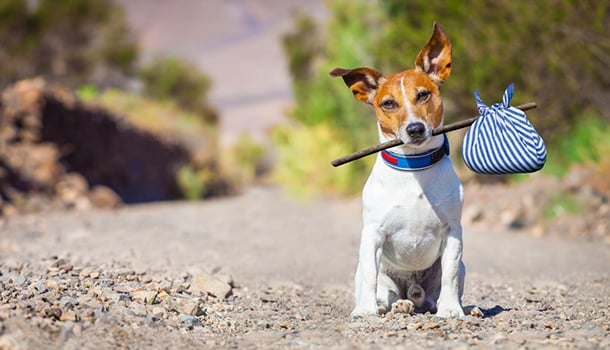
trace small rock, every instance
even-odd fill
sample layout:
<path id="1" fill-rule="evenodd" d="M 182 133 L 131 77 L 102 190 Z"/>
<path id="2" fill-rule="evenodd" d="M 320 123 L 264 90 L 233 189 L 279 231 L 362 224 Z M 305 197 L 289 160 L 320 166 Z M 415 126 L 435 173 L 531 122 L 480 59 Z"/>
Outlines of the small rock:
<path id="1" fill-rule="evenodd" d="M 200 304 L 193 300 L 187 300 L 182 303 L 181 309 L 180 311 L 184 314 L 186 314 L 196 316 L 200 316 L 205 314 L 205 311 L 201 309 Z"/>
<path id="2" fill-rule="evenodd" d="M 130 295 L 123 293 L 113 292 L 111 292 L 106 295 L 105 296 L 105 297 L 114 302 L 129 302 L 132 300 L 131 299 Z"/>
<path id="3" fill-rule="evenodd" d="M 522 212 L 522 208 L 506 208 L 501 212 L 500 217 L 500 222 L 506 227 L 512 229 L 516 229 L 523 228 L 525 225 L 523 218 L 525 214 Z"/>
<path id="4" fill-rule="evenodd" d="M 145 317 L 147 315 L 147 311 L 145 305 L 136 302 L 132 302 L 129 306 L 129 310 L 133 313 L 134 316 L 143 317 Z"/>
<path id="5" fill-rule="evenodd" d="M 0 319 L 6 319 L 10 317 L 11 311 L 11 305 L 7 304 L 3 304 L 5 305 L 0 305 Z"/>
<path id="6" fill-rule="evenodd" d="M 89 195 L 89 199 L 94 206 L 100 208 L 111 209 L 119 207 L 122 205 L 122 200 L 118 194 L 114 191 L 108 187 L 101 185 L 95 185 L 92 189 Z"/>
<path id="7" fill-rule="evenodd" d="M 158 303 L 157 299 L 158 291 L 138 290 L 138 291 L 134 291 L 130 293 L 130 297 L 131 296 L 133 300 L 138 300 L 143 302 L 147 304 L 153 304 Z"/>
<path id="8" fill-rule="evenodd" d="M 68 263 L 64 264 L 63 264 L 59 266 L 58 265 L 59 270 L 63 271 L 64 272 L 68 272 L 72 270 L 73 269 L 73 265 Z"/>
<path id="9" fill-rule="evenodd" d="M 180 303 L 177 299 L 177 298 L 169 296 L 170 297 L 166 298 L 163 302 L 166 307 L 168 311 L 178 312 L 179 314 L 182 307 Z"/>
<path id="10" fill-rule="evenodd" d="M 59 283 L 55 280 L 50 279 L 46 281 L 46 285 L 48 289 L 55 291 L 58 291 L 59 289 Z"/>
<path id="11" fill-rule="evenodd" d="M 410 323 L 407 325 L 407 329 L 410 330 L 417 330 L 422 328 L 422 323 L 418 322 L 413 322 L 415 323 Z"/>
<path id="12" fill-rule="evenodd" d="M 78 315 L 73 311 L 64 311 L 66 312 L 62 312 L 60 318 L 59 316 L 59 320 L 64 322 L 68 321 L 72 321 L 73 322 L 78 321 Z"/>
<path id="13" fill-rule="evenodd" d="M 165 318 L 167 313 L 167 311 L 165 308 L 158 306 L 155 306 L 151 307 L 149 314 L 154 315 L 160 318 Z"/>
<path id="14" fill-rule="evenodd" d="M 422 327 L 420 328 L 423 330 L 427 330 L 436 329 L 440 328 L 440 324 L 436 322 L 427 322 L 429 323 L 424 323 Z"/>
<path id="15" fill-rule="evenodd" d="M 196 327 L 202 326 L 202 323 L 200 319 L 194 316 L 190 315 L 180 314 L 178 318 L 179 321 L 181 325 L 189 329 L 194 329 L 192 328 Z"/>
<path id="16" fill-rule="evenodd" d="M 48 291 L 48 289 L 45 283 L 41 281 L 41 282 L 36 283 L 34 287 L 39 294 L 42 294 Z"/>
<path id="17" fill-rule="evenodd" d="M 469 205 L 464 209 L 462 217 L 464 222 L 467 223 L 474 223 L 478 222 L 482 220 L 484 215 L 484 212 L 482 207 L 478 205 Z"/>
<path id="18" fill-rule="evenodd" d="M 18 286 L 22 286 L 26 284 L 27 280 L 25 276 L 19 275 L 13 281 L 14 285 Z"/>
<path id="19" fill-rule="evenodd" d="M 190 287 L 190 291 L 194 293 L 208 293 L 218 298 L 224 299 L 230 295 L 232 291 L 232 288 L 230 284 L 222 281 L 214 276 L 204 273 L 199 273 L 194 276 Z"/>

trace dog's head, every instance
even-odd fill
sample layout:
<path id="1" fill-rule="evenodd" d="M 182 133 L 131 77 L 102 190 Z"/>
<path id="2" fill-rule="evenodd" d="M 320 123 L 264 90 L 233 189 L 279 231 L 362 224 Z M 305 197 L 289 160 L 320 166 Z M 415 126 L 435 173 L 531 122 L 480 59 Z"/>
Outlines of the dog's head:
<path id="1" fill-rule="evenodd" d="M 354 95 L 357 100 L 373 105 L 382 133 L 390 139 L 399 138 L 405 145 L 416 148 L 423 146 L 430 138 L 433 129 L 441 125 L 443 121 L 443 107 L 440 94 L 440 86 L 449 76 L 451 72 L 452 51 L 450 41 L 439 24 L 434 23 L 433 34 L 426 46 L 419 52 L 415 62 L 415 68 L 385 77 L 374 69 L 364 67 L 353 69 L 346 69 L 338 68 L 329 73 L 333 76 L 341 76 Z"/>

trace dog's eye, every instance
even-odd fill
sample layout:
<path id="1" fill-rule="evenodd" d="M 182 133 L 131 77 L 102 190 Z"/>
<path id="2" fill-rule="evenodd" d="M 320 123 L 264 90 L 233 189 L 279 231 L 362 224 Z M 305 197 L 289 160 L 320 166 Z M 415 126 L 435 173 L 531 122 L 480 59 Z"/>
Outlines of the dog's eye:
<path id="1" fill-rule="evenodd" d="M 393 110 L 397 108 L 398 106 L 396 102 L 394 100 L 390 99 L 382 102 L 381 105 L 382 108 L 388 110 Z"/>
<path id="2" fill-rule="evenodd" d="M 423 102 L 427 100 L 430 96 L 432 94 L 428 91 L 426 91 L 425 90 L 417 93 L 416 97 L 416 101 L 419 102 Z"/>

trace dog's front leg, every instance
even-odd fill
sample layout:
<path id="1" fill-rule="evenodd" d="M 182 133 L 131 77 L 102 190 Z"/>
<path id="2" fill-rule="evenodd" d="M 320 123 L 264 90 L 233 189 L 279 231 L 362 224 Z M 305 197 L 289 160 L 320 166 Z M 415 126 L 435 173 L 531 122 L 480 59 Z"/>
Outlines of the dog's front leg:
<path id="1" fill-rule="evenodd" d="M 377 314 L 377 302 L 376 298 L 377 284 L 380 263 L 382 238 L 379 233 L 376 226 L 368 226 L 363 229 L 361 239 L 359 254 L 359 260 L 355 278 L 355 288 L 356 306 L 351 314 L 353 318 Z"/>
<path id="2" fill-rule="evenodd" d="M 462 257 L 462 250 L 463 246 L 462 239 L 462 229 L 460 224 L 451 227 L 441 258 L 441 289 L 437 304 L 438 308 L 436 315 L 442 317 L 458 317 L 465 316 L 461 304 L 461 292 L 464 288 L 459 284 L 463 284 Z"/>

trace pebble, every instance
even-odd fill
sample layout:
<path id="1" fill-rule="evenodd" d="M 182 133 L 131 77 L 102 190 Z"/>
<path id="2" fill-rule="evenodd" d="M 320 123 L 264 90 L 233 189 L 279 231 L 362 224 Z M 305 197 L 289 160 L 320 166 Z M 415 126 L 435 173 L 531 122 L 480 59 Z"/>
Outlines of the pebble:
<path id="1" fill-rule="evenodd" d="M 78 321 L 78 317 L 75 311 L 64 311 L 61 313 L 61 317 L 60 315 L 59 320 L 64 322 L 67 321 Z"/>
<path id="2" fill-rule="evenodd" d="M 147 313 L 146 306 L 143 304 L 137 302 L 133 302 L 129 305 L 128 309 L 132 312 L 134 316 L 142 317 L 146 317 Z"/>
<path id="3" fill-rule="evenodd" d="M 131 295 L 132 299 L 137 300 L 143 302 L 147 304 L 154 304 L 157 300 L 157 295 L 160 294 L 156 291 L 144 290 L 136 290 L 138 291 L 133 291 L 129 294 Z"/>
<path id="4" fill-rule="evenodd" d="M 195 294 L 208 293 L 218 298 L 223 299 L 227 297 L 231 294 L 232 288 L 230 284 L 219 279 L 212 275 L 200 272 L 193 276 L 191 284 L 189 289 Z"/>
<path id="5" fill-rule="evenodd" d="M 202 326 L 202 323 L 200 319 L 194 316 L 190 315 L 180 314 L 178 318 L 180 323 L 187 328 L 192 329 L 192 328 Z"/>
<path id="6" fill-rule="evenodd" d="M 18 286 L 24 286 L 26 284 L 27 280 L 25 277 L 26 276 L 19 275 L 14 279 L 13 283 Z"/>
<path id="7" fill-rule="evenodd" d="M 423 324 L 421 327 L 422 330 L 428 330 L 440 328 L 440 324 L 436 322 L 430 322 Z"/>

